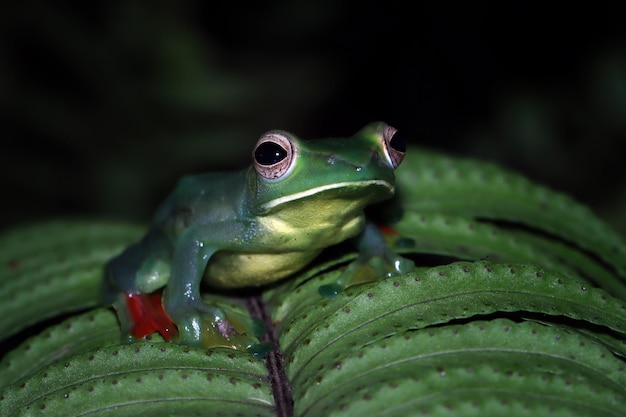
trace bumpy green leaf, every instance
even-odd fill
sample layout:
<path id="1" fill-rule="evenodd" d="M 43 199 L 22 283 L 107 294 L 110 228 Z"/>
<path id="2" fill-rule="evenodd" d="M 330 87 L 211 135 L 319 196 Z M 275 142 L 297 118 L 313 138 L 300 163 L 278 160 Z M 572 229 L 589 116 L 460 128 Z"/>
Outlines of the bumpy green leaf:
<path id="1" fill-rule="evenodd" d="M 0 362 L 0 387 L 12 383 L 21 378 L 29 375 L 58 359 L 89 349 L 110 344 L 120 344 L 120 331 L 118 322 L 113 311 L 109 309 L 96 309 L 77 316 L 73 316 L 58 324 L 49 327 L 39 334 L 29 338 L 2 358 Z"/>
<path id="2" fill-rule="evenodd" d="M 562 242 L 529 232 L 509 229 L 459 216 L 430 213 L 422 214 L 408 210 L 394 228 L 405 238 L 411 238 L 413 242 L 408 251 L 452 256 L 457 258 L 472 260 L 486 259 L 495 262 L 519 262 L 534 263 L 549 269 L 561 272 L 569 277 L 580 281 L 597 283 L 615 295 L 626 294 L 624 283 L 615 273 L 587 253 Z"/>
<path id="3" fill-rule="evenodd" d="M 459 410 L 463 408 L 467 398 L 464 394 L 475 393 L 476 398 L 503 395 L 512 399 L 516 392 L 530 410 L 550 403 L 553 407 L 619 416 L 626 398 L 626 377 L 622 360 L 616 358 L 605 347 L 577 334 L 570 334 L 562 329 L 528 322 L 517 323 L 509 320 L 496 319 L 403 332 L 361 347 L 342 350 L 328 363 L 322 364 L 300 384 L 294 394 L 298 415 L 326 415 L 336 411 L 350 412 L 348 415 L 364 415 L 364 407 L 369 406 L 368 415 L 402 409 L 408 414 L 437 408 Z M 394 401 L 375 401 L 382 394 L 393 396 Z M 472 408 L 480 412 L 486 404 L 477 401 Z"/>
<path id="4" fill-rule="evenodd" d="M 332 299 L 319 299 L 311 295 L 307 303 L 304 297 L 299 297 L 293 307 L 297 314 L 273 318 L 280 323 L 281 344 L 289 363 L 288 374 L 296 385 L 301 375 L 333 360 L 336 353 L 348 347 L 362 345 L 407 329 L 418 329 L 455 320 L 500 312 L 523 312 L 548 314 L 555 320 L 562 316 L 604 327 L 606 332 L 616 332 L 622 339 L 626 333 L 626 305 L 602 290 L 587 287 L 562 275 L 527 265 L 496 265 L 485 262 L 460 262 L 396 278 L 355 287 Z M 302 286 L 301 293 L 314 293 L 320 281 L 314 280 Z M 285 305 L 290 299 L 279 306 L 284 313 L 291 310 Z"/>
<path id="5" fill-rule="evenodd" d="M 594 386 L 584 381 L 576 383 L 573 389 L 571 381 L 558 375 L 510 377 L 499 375 L 490 367 L 477 367 L 468 373 L 466 368 L 449 369 L 444 379 L 437 371 L 426 372 L 419 377 L 411 377 L 380 383 L 374 380 L 371 386 L 352 396 L 347 396 L 323 413 L 298 414 L 304 416 L 403 416 L 412 415 L 447 416 L 581 416 L 597 417 L 602 416 L 618 417 L 622 415 L 623 404 L 610 397 L 610 393 L 593 393 Z M 583 400 L 574 395 L 564 398 L 558 395 L 569 390 L 579 394 L 591 392 L 595 395 L 586 395 Z M 524 375 L 523 366 L 512 366 L 505 371 L 514 375 Z M 481 388 L 472 383 L 477 380 L 487 382 Z M 586 401 L 589 397 L 593 397 L 593 404 Z M 430 392 L 423 388 L 433 388 Z"/>
<path id="6" fill-rule="evenodd" d="M 614 269 L 622 280 L 626 280 L 626 245 L 621 237 L 604 222 L 597 218 L 591 211 L 568 196 L 533 183 L 521 176 L 488 163 L 451 157 L 421 149 L 411 148 L 397 174 L 398 186 L 402 209 L 422 213 L 451 214 L 468 217 L 506 220 L 517 222 L 556 236 L 593 254 Z M 626 296 L 623 291 L 620 295 Z"/>
<path id="7" fill-rule="evenodd" d="M 19 229 L 2 237 L 0 245 L 3 249 L 1 258 L 0 283 L 0 338 L 6 338 L 36 322 L 63 313 L 95 306 L 99 297 L 102 275 L 102 269 L 105 262 L 118 253 L 138 236 L 141 229 L 135 226 L 92 222 L 52 222 Z"/>
<path id="8" fill-rule="evenodd" d="M 0 406 L 3 416 L 42 415 L 75 416 L 89 414 L 125 416 L 164 414 L 204 414 L 208 410 L 215 410 L 216 415 L 226 415 L 235 408 L 244 415 L 273 415 L 271 390 L 267 384 L 264 364 L 244 353 L 222 350 L 205 351 L 168 343 L 137 343 L 127 345 L 103 347 L 83 354 L 65 358 L 0 391 Z"/>
<path id="9" fill-rule="evenodd" d="M 283 349 L 286 355 L 288 374 L 292 382 L 297 415 L 411 415 L 415 413 L 468 415 L 486 415 L 495 410 L 523 415 L 541 415 L 545 413 L 591 415 L 619 415 L 625 404 L 626 384 L 623 360 L 614 356 L 611 350 L 617 347 L 621 355 L 625 355 L 626 305 L 603 291 L 588 287 L 576 280 L 529 265 L 496 265 L 485 262 L 459 263 L 419 271 L 414 274 L 352 288 L 332 300 L 315 298 L 317 288 L 337 276 L 334 272 L 302 284 L 286 298 L 274 296 Z M 562 316 L 571 317 L 571 325 L 604 330 L 600 339 L 571 333 L 568 329 L 527 322 L 517 323 L 506 320 L 472 322 L 475 317 L 487 317 L 502 312 L 515 312 L 519 320 L 533 312 L 547 312 L 541 319 L 560 324 Z M 469 323 L 447 325 L 462 319 Z M 494 398 L 502 399 L 502 403 L 493 402 Z"/>
<path id="10" fill-rule="evenodd" d="M 538 247 L 531 236 L 518 232 L 499 228 L 493 225 L 476 221 L 463 217 L 459 217 L 429 213 L 425 214 L 419 214 L 415 212 L 407 212 L 399 223 L 394 224 L 394 228 L 404 237 L 412 238 L 416 245 L 410 250 L 460 257 L 473 260 L 486 259 L 492 262 L 519 262 L 536 263 L 548 268 L 559 271 L 582 282 L 586 281 L 575 269 L 555 255 Z M 603 273 L 610 275 L 607 271 Z"/>
<path id="11" fill-rule="evenodd" d="M 53 220 L 53 221 L 23 225 L 3 233 L 0 237 L 0 246 L 3 250 L 0 254 L 0 271 L 3 282 L 14 274 L 21 274 L 29 270 L 36 270 L 46 267 L 56 257 L 48 255 L 53 252 L 58 256 L 64 255 L 74 257 L 86 246 L 94 245 L 126 245 L 138 237 L 145 228 L 130 224 L 89 220 Z"/>

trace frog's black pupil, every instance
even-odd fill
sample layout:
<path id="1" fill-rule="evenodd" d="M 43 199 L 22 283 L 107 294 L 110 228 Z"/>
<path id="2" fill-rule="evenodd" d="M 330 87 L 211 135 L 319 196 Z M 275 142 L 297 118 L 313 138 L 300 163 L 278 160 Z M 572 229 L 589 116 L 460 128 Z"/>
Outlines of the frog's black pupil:
<path id="1" fill-rule="evenodd" d="M 397 151 L 402 153 L 406 152 L 406 143 L 404 138 L 404 134 L 403 136 L 400 131 L 396 131 L 390 140 L 389 143 L 390 146 Z"/>
<path id="2" fill-rule="evenodd" d="M 255 153 L 255 160 L 260 164 L 269 166 L 277 163 L 284 159 L 287 155 L 287 151 L 277 143 L 268 141 L 261 144 L 256 148 Z"/>

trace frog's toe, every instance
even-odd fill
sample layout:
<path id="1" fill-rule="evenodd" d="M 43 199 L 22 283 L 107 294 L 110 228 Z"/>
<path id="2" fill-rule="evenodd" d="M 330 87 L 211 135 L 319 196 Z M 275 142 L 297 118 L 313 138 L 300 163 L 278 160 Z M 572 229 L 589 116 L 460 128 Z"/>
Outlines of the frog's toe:
<path id="1" fill-rule="evenodd" d="M 346 288 L 350 286 L 373 281 L 386 277 L 386 273 L 382 272 L 384 268 L 381 267 L 380 263 L 376 259 L 366 259 L 358 258 L 350 263 L 335 282 L 325 285 L 319 287 L 318 292 L 325 297 L 332 297 L 336 296 Z"/>
<path id="2" fill-rule="evenodd" d="M 139 339 L 144 339 L 153 333 L 157 332 L 161 334 L 166 341 L 178 336 L 176 325 L 165 312 L 161 303 L 162 297 L 162 292 L 150 294 L 136 294 L 125 292 L 119 294 L 118 298 L 113 304 L 118 313 L 123 335 L 130 342 Z"/>
<path id="3" fill-rule="evenodd" d="M 415 263 L 413 260 L 399 256 L 393 261 L 395 272 L 398 274 L 403 274 L 408 273 L 413 271 L 415 267 Z"/>
<path id="4" fill-rule="evenodd" d="M 255 356 L 260 355 L 265 350 L 258 338 L 265 333 L 265 327 L 262 321 L 248 317 L 244 315 L 216 308 L 212 314 L 203 313 L 195 314 L 188 318 L 177 321 L 178 327 L 180 332 L 179 343 L 207 348 L 221 347 L 250 352 Z"/>
<path id="5" fill-rule="evenodd" d="M 258 334 L 263 332 L 259 330 L 265 327 L 260 324 L 253 321 L 252 323 L 245 323 L 237 319 L 228 317 L 226 320 L 213 320 L 209 318 L 203 320 L 203 332 L 201 332 L 199 341 L 202 346 L 208 348 L 223 347 L 243 351 L 247 351 L 256 355 L 261 355 L 265 349 L 258 339 Z"/>
<path id="6" fill-rule="evenodd" d="M 346 288 L 355 285 L 379 280 L 388 278 L 410 272 L 414 269 L 414 261 L 389 252 L 383 256 L 359 257 L 350 263 L 335 282 L 327 285 L 320 286 L 319 293 L 325 297 L 333 297 L 337 295 Z"/>

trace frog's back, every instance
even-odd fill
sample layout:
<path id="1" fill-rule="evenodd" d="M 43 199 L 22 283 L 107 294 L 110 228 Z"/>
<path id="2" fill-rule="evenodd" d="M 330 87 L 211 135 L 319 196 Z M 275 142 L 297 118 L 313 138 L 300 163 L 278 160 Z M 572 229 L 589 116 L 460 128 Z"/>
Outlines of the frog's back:
<path id="1" fill-rule="evenodd" d="M 168 234 L 173 233 L 177 236 L 183 229 L 212 223 L 236 220 L 239 215 L 239 211 L 244 178 L 244 172 L 221 172 L 186 176 L 180 179 L 174 190 L 158 209 L 153 220 L 153 227 L 161 228 Z"/>

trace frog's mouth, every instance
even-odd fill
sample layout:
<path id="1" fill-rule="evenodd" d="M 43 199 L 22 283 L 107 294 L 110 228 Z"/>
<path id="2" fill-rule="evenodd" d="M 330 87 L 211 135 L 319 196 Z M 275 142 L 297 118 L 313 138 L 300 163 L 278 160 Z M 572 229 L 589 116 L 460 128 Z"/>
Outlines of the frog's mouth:
<path id="1" fill-rule="evenodd" d="M 302 199 L 331 190 L 342 189 L 342 188 L 347 190 L 351 189 L 355 190 L 370 187 L 383 187 L 389 192 L 390 196 L 394 194 L 395 190 L 394 185 L 386 181 L 377 179 L 379 180 L 375 180 L 344 182 L 334 183 L 316 187 L 296 193 L 274 199 L 269 201 L 261 206 L 262 211 L 269 211 L 276 207 L 286 203 Z"/>

